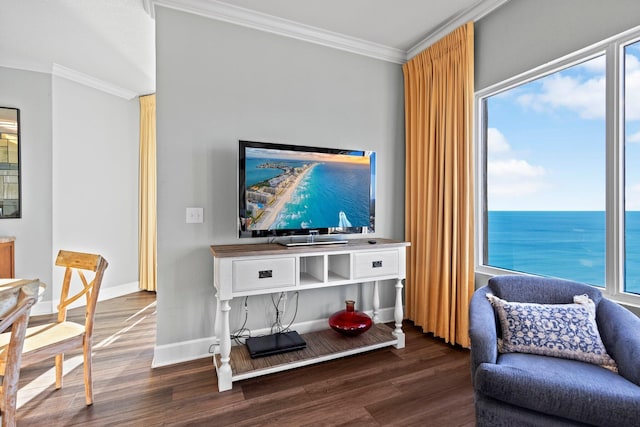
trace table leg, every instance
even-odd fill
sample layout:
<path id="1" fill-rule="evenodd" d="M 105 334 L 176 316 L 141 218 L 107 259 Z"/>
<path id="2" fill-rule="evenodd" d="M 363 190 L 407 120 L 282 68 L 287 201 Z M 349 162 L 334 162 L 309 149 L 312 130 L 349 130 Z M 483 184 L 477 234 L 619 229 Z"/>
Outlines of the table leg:
<path id="1" fill-rule="evenodd" d="M 230 334 L 229 318 L 230 304 L 229 300 L 220 300 L 221 320 L 221 336 L 219 337 L 220 343 L 220 365 L 217 369 L 218 387 L 220 392 L 232 389 L 232 372 L 230 364 L 231 341 Z"/>
<path id="2" fill-rule="evenodd" d="M 398 343 L 394 346 L 397 348 L 405 348 L 405 335 L 402 329 L 403 314 L 402 299 L 402 287 L 403 289 L 402 279 L 398 279 L 395 286 L 396 290 L 395 309 L 394 311 L 395 329 L 392 334 L 398 339 Z"/>
<path id="3" fill-rule="evenodd" d="M 215 353 L 219 355 L 220 349 L 219 347 L 220 343 L 220 338 L 222 335 L 222 329 L 221 325 L 222 325 L 221 305 L 219 297 L 219 292 L 218 290 L 215 298 L 216 302 L 216 309 L 214 322 L 214 335 L 217 339 L 218 342 L 215 348 Z"/>
<path id="4" fill-rule="evenodd" d="M 379 294 L 378 281 L 374 281 L 373 294 L 373 318 L 372 316 L 373 323 L 380 323 L 379 314 L 380 301 Z"/>

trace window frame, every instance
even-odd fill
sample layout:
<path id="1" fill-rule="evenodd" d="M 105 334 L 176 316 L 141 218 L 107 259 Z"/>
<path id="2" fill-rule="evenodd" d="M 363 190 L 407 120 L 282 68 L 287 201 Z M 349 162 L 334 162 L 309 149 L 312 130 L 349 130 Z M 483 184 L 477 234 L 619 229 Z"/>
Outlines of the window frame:
<path id="1" fill-rule="evenodd" d="M 486 265 L 487 195 L 487 149 L 486 134 L 487 128 L 486 101 L 489 97 L 525 84 L 604 54 L 606 63 L 605 114 L 605 288 L 599 288 L 605 296 L 615 301 L 640 308 L 640 295 L 624 292 L 625 252 L 624 193 L 625 189 L 624 176 L 625 169 L 624 146 L 625 127 L 624 112 L 624 50 L 626 46 L 640 41 L 640 26 L 632 29 L 537 67 L 476 92 L 474 101 L 475 113 L 475 122 L 474 129 L 476 178 L 475 194 L 476 206 L 475 210 L 476 236 L 475 242 L 476 280 L 485 281 L 494 275 L 507 274 L 530 275 L 536 273 L 522 273 Z"/>

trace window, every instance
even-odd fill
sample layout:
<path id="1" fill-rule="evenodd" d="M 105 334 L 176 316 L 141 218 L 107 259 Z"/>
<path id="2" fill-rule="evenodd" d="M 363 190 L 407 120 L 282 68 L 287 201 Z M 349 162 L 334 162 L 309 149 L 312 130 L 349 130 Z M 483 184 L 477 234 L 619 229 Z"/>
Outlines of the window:
<path id="1" fill-rule="evenodd" d="M 608 41 L 477 93 L 479 165 L 478 194 L 478 270 L 492 275 L 507 271 L 556 277 L 583 282 L 603 288 L 607 294 L 618 296 L 623 300 L 639 302 L 640 289 L 640 32 Z"/>
<path id="2" fill-rule="evenodd" d="M 487 152 L 486 157 L 486 199 L 487 235 L 485 251 L 488 265 L 509 270 L 566 278 L 601 286 L 605 279 L 605 58 L 601 55 L 486 98 L 485 108 Z"/>
<path id="3" fill-rule="evenodd" d="M 624 75 L 623 81 L 624 87 L 624 125 L 625 147 L 625 272 L 624 288 L 625 292 L 640 294 L 640 41 L 623 47 Z"/>

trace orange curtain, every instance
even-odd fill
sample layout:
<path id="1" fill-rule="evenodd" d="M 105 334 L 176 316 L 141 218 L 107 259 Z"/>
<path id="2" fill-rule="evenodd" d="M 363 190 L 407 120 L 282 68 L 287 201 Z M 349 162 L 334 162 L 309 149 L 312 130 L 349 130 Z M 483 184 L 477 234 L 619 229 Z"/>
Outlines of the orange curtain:
<path id="1" fill-rule="evenodd" d="M 156 227 L 157 221 L 156 206 L 156 98 L 154 94 L 140 97 L 140 136 L 139 169 L 139 289 L 151 291 L 156 291 L 157 255 L 157 242 Z"/>
<path id="2" fill-rule="evenodd" d="M 405 229 L 406 237 L 411 243 L 408 254 L 408 267 L 406 285 L 406 315 L 426 332 L 431 332 L 449 342 L 469 347 L 468 324 L 468 307 L 474 288 L 474 209 L 472 127 L 474 87 L 474 43 L 473 22 L 460 27 L 403 65 L 405 93 L 406 149 L 406 208 Z"/>

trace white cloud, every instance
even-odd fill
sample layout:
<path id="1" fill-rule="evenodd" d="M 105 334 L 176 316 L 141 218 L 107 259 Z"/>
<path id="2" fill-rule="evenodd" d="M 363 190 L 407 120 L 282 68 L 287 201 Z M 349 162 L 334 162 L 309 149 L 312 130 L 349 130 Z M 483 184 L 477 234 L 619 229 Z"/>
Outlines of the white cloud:
<path id="1" fill-rule="evenodd" d="M 546 175 L 546 171 L 543 167 L 532 165 L 525 160 L 517 159 L 506 159 L 508 160 L 488 161 L 488 192 L 489 198 L 497 196 L 521 196 L 535 193 L 544 188 L 544 183 L 541 178 Z"/>
<path id="2" fill-rule="evenodd" d="M 602 55 L 582 63 L 576 66 L 586 70 L 592 73 L 597 73 L 604 74 L 606 70 L 606 55 Z"/>
<path id="3" fill-rule="evenodd" d="M 596 73 L 598 74 L 586 79 L 560 72 L 546 77 L 541 80 L 541 88 L 539 92 L 527 92 L 517 96 L 517 101 L 520 105 L 538 112 L 550 112 L 563 108 L 578 113 L 582 119 L 605 119 L 605 92 L 606 80 L 605 76 L 606 62 L 604 55 L 594 59 L 575 66 L 577 70 L 583 69 L 591 74 Z M 640 59 L 632 54 L 625 54 L 625 116 L 628 121 L 640 120 Z"/>
<path id="4" fill-rule="evenodd" d="M 496 128 L 487 128 L 487 147 L 489 153 L 505 153 L 510 151 L 510 146 L 505 136 Z"/>
<path id="5" fill-rule="evenodd" d="M 577 112 L 583 119 L 603 119 L 605 115 L 605 89 L 606 83 L 604 74 L 584 81 L 574 77 L 556 73 L 542 79 L 542 87 L 540 93 L 529 93 L 519 96 L 517 100 L 520 104 L 536 111 L 551 111 L 560 108 L 565 108 Z"/>
<path id="6" fill-rule="evenodd" d="M 488 173 L 490 177 L 509 177 L 513 178 L 524 177 L 530 178 L 543 176 L 547 173 L 544 168 L 540 166 L 536 166 L 529 164 L 526 160 L 512 159 L 507 160 L 489 161 Z"/>
<path id="7" fill-rule="evenodd" d="M 516 158 L 509 142 L 503 133 L 498 128 L 489 128 L 487 132 L 488 146 L 487 173 L 488 195 L 490 200 L 494 201 L 498 198 L 506 196 L 520 196 L 535 193 L 544 187 L 543 178 L 546 174 L 546 170 L 542 167 L 533 165 L 525 160 Z"/>
<path id="8" fill-rule="evenodd" d="M 625 116 L 626 120 L 640 120 L 640 60 L 634 55 L 627 54 L 625 57 L 625 80 L 624 84 L 625 90 Z"/>
<path id="9" fill-rule="evenodd" d="M 640 70 L 640 59 L 634 55 L 630 54 L 626 54 L 625 57 L 625 71 L 630 72 L 636 71 Z"/>
<path id="10" fill-rule="evenodd" d="M 632 143 L 636 143 L 640 142 L 640 131 L 637 132 L 628 136 L 626 136 L 626 142 Z"/>
<path id="11" fill-rule="evenodd" d="M 635 184 L 626 186 L 625 197 L 625 210 L 640 210 L 640 182 Z"/>

